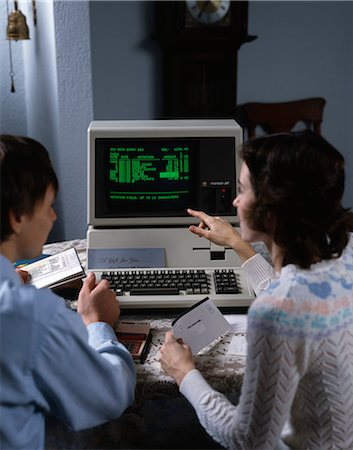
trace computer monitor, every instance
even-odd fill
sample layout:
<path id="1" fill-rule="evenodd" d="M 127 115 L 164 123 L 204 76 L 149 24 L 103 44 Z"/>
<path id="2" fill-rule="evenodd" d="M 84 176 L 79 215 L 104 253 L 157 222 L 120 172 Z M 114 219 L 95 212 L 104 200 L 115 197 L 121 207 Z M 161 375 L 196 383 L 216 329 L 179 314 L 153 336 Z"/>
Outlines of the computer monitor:
<path id="1" fill-rule="evenodd" d="M 158 120 L 136 121 L 93 121 L 88 128 L 88 225 L 95 227 L 115 227 L 176 226 L 190 224 L 192 220 L 185 210 L 189 208 L 206 211 L 210 215 L 222 216 L 234 225 L 237 221 L 236 211 L 231 202 L 237 194 L 237 182 L 239 170 L 238 148 L 242 141 L 242 131 L 235 120 Z"/>

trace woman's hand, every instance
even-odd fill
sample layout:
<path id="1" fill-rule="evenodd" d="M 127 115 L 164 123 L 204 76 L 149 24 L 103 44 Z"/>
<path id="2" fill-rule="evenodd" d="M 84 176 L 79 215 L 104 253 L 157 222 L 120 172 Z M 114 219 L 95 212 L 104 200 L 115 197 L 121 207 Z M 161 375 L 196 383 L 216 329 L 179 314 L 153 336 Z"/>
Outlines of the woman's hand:
<path id="1" fill-rule="evenodd" d="M 205 238 L 217 245 L 231 247 L 238 255 L 243 262 L 248 259 L 256 253 L 251 245 L 243 240 L 241 236 L 235 228 L 228 222 L 220 217 L 209 216 L 206 212 L 189 209 L 186 211 L 192 216 L 197 218 L 201 221 L 198 226 L 191 225 L 189 229 L 192 233 Z"/>
<path id="2" fill-rule="evenodd" d="M 175 379 L 179 386 L 186 374 L 195 368 L 194 360 L 190 348 L 180 340 L 176 340 L 171 331 L 166 332 L 165 341 L 160 350 L 160 362 L 164 371 Z"/>

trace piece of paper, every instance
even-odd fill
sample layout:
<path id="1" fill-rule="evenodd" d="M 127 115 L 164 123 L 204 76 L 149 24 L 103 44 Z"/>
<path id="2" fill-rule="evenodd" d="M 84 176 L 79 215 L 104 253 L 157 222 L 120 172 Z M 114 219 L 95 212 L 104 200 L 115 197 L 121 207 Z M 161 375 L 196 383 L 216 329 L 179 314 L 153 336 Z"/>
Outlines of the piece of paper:
<path id="1" fill-rule="evenodd" d="M 189 309 L 172 322 L 173 334 L 176 339 L 181 338 L 190 348 L 194 355 L 230 329 L 230 325 L 216 306 L 211 299 L 206 298 Z"/>
<path id="2" fill-rule="evenodd" d="M 225 318 L 229 323 L 233 332 L 236 333 L 245 333 L 247 328 L 247 314 L 225 314 Z"/>
<path id="3" fill-rule="evenodd" d="M 23 269 L 30 273 L 31 283 L 38 288 L 47 287 L 52 287 L 57 286 L 63 283 L 76 278 L 84 277 L 85 273 L 82 268 L 81 264 L 76 251 L 74 248 L 70 248 L 54 255 L 52 255 L 25 266 Z"/>
<path id="4" fill-rule="evenodd" d="M 233 336 L 229 346 L 227 354 L 240 356 L 245 357 L 246 355 L 246 347 L 247 349 L 246 339 L 244 334 L 238 334 L 240 335 L 235 335 Z"/>
<path id="5" fill-rule="evenodd" d="M 103 270 L 123 268 L 163 268 L 165 265 L 165 253 L 164 248 L 114 248 L 112 249 L 88 249 L 87 267 L 92 270 L 97 269 Z"/>

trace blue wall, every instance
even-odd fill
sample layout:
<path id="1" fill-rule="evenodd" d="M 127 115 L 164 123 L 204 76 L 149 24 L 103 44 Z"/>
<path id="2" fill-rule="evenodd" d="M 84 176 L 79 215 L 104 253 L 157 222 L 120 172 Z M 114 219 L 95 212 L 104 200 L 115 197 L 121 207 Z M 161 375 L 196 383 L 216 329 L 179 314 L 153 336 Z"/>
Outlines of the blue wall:
<path id="1" fill-rule="evenodd" d="M 94 119 L 150 119 L 155 117 L 159 111 L 161 85 L 160 81 L 161 53 L 159 46 L 150 36 L 154 31 L 154 6 L 152 2 L 128 1 L 90 1 L 92 68 L 94 115 Z"/>
<path id="2" fill-rule="evenodd" d="M 347 179 L 344 199 L 346 206 L 353 207 L 353 37 L 353 2 L 307 1 L 278 1 L 272 2 L 258 1 L 249 3 L 249 33 L 257 35 L 258 39 L 241 47 L 239 54 L 238 98 L 240 103 L 252 100 L 263 101 L 283 101 L 308 97 L 321 96 L 327 100 L 321 133 L 344 154 L 346 161 Z"/>

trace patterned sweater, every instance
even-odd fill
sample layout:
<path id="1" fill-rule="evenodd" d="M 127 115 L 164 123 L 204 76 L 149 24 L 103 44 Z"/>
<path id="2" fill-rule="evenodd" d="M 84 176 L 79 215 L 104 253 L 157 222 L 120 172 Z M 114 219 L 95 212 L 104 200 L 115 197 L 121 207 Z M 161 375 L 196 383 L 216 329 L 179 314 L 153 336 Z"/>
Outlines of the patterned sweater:
<path id="1" fill-rule="evenodd" d="M 278 277 L 271 282 L 270 286 L 257 297 L 248 312 L 247 355 L 243 386 L 238 406 L 234 406 L 221 394 L 212 389 L 197 370 L 190 371 L 181 384 L 180 390 L 194 407 L 201 423 L 212 437 L 226 448 L 269 449 L 281 448 L 302 449 L 353 449 L 353 238 L 350 242 L 339 259 L 322 262 L 312 265 L 310 270 L 302 270 L 292 264 L 284 267 Z"/>

